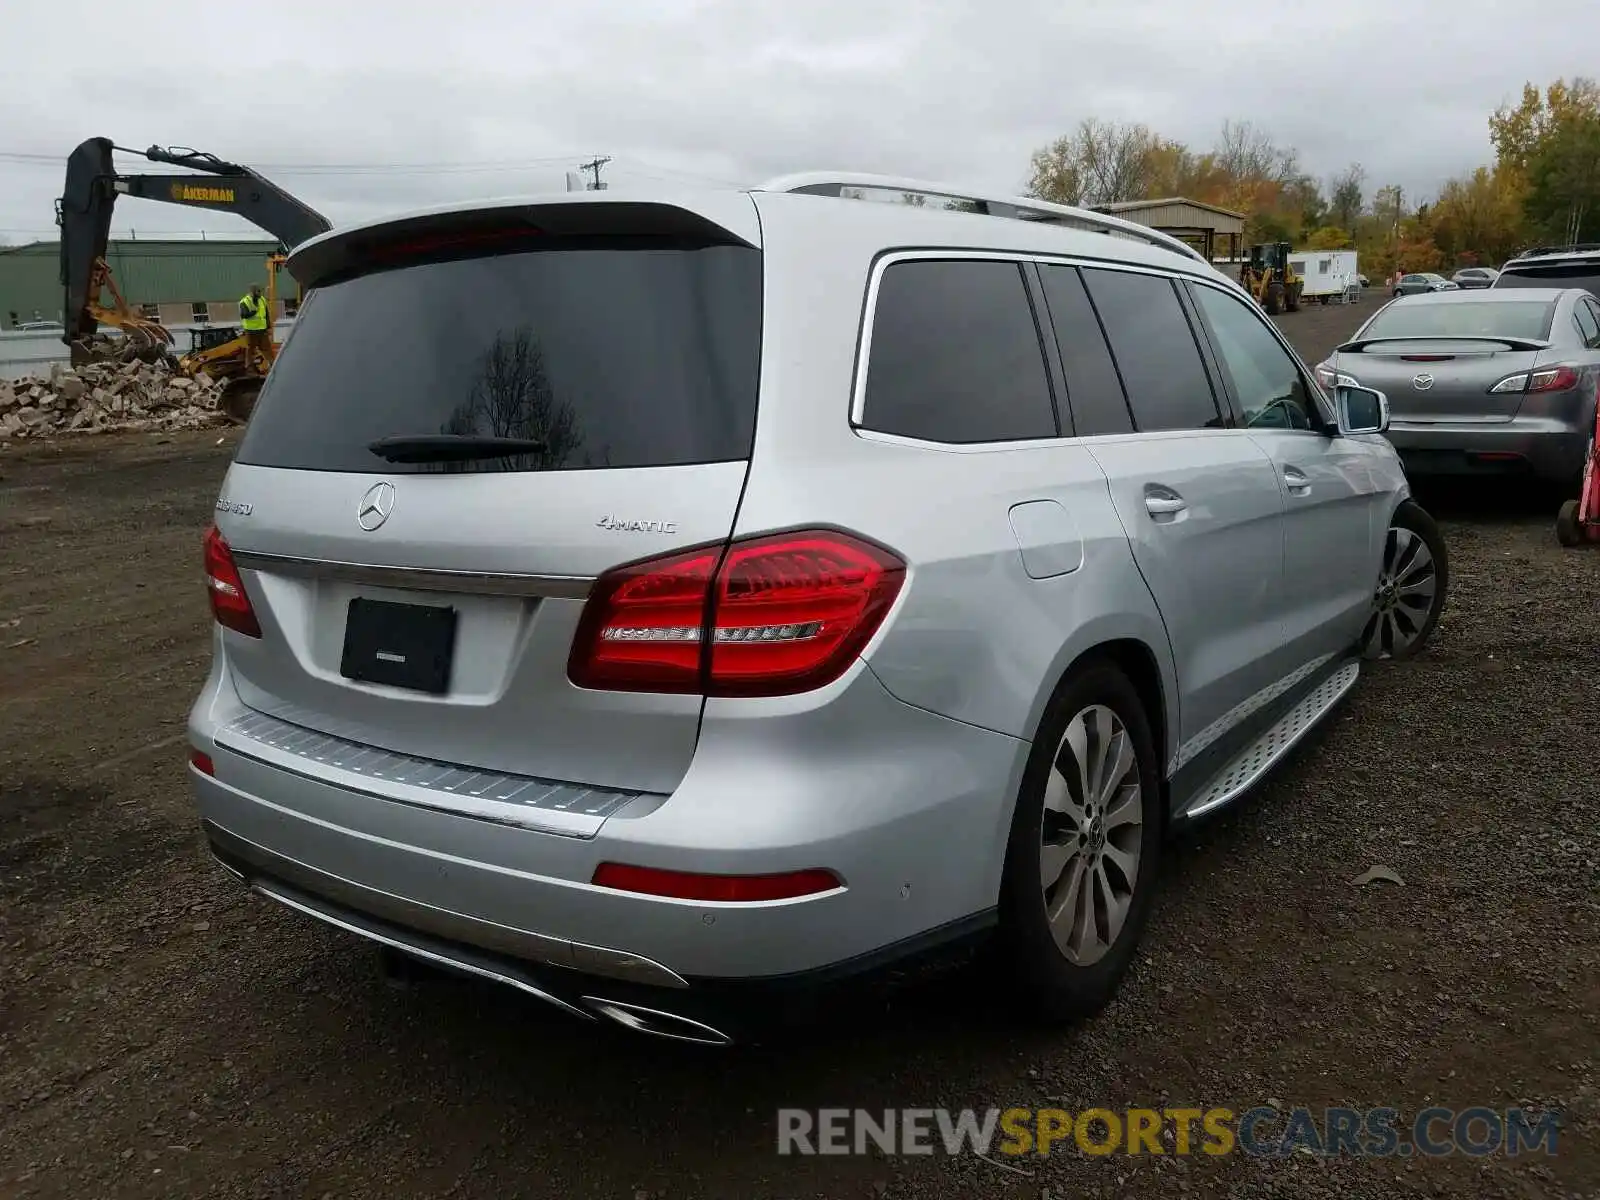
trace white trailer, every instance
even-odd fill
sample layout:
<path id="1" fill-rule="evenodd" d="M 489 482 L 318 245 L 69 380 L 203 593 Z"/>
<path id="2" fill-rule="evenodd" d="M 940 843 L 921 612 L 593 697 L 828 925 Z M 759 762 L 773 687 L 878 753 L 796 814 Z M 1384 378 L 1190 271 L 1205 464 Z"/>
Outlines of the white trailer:
<path id="1" fill-rule="evenodd" d="M 1307 302 L 1315 300 L 1320 303 L 1344 303 L 1360 293 L 1360 285 L 1356 252 L 1351 250 L 1336 251 L 1303 251 L 1290 254 L 1290 263 L 1303 281 L 1302 299 Z"/>

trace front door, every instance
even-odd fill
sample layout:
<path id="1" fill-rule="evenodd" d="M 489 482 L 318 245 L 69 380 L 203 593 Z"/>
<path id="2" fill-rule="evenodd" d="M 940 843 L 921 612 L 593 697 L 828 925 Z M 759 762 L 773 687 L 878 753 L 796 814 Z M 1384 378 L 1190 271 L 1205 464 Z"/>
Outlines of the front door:
<path id="1" fill-rule="evenodd" d="M 1294 668 L 1347 650 L 1356 643 L 1370 608 L 1378 573 L 1384 482 L 1371 467 L 1371 448 L 1360 441 L 1338 436 L 1299 363 L 1271 326 L 1246 304 L 1219 288 L 1192 284 L 1191 289 L 1249 438 L 1269 457 L 1284 506 L 1283 538 L 1285 647 Z"/>

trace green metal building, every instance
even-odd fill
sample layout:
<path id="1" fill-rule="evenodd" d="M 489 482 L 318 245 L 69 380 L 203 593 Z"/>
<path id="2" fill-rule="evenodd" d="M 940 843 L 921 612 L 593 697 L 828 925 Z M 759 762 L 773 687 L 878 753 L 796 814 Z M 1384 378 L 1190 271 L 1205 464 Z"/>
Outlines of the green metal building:
<path id="1" fill-rule="evenodd" d="M 109 242 L 107 259 L 120 292 L 131 307 L 170 326 L 208 322 L 237 323 L 237 303 L 253 282 L 266 286 L 266 260 L 279 244 L 269 240 L 186 239 L 182 240 L 120 239 Z M 0 330 L 35 320 L 63 322 L 64 290 L 59 278 L 59 245 L 53 241 L 0 248 Z M 280 270 L 277 282 L 278 317 L 294 314 L 298 287 L 288 272 Z M 111 303 L 107 293 L 101 302 Z"/>

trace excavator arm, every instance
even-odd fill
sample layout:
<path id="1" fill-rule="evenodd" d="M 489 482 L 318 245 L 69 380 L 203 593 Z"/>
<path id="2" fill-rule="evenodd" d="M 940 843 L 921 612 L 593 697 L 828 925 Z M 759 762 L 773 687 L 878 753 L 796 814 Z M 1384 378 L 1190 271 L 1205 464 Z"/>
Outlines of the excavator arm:
<path id="1" fill-rule="evenodd" d="M 278 239 L 284 251 L 332 227 L 326 218 L 251 169 L 194 150 L 154 147 L 138 153 L 151 162 L 186 168 L 193 174 L 126 175 L 116 172 L 112 153 L 119 149 L 107 138 L 90 138 L 79 145 L 69 157 L 63 195 L 57 203 L 57 222 L 60 227 L 60 281 L 65 290 L 63 341 L 70 346 L 93 336 L 101 320 L 116 312 L 115 324 L 138 327 L 142 319 L 128 313 L 112 282 L 105 261 L 114 206 L 119 195 L 237 214 Z M 101 308 L 100 289 L 109 284 L 117 303 L 116 311 Z"/>

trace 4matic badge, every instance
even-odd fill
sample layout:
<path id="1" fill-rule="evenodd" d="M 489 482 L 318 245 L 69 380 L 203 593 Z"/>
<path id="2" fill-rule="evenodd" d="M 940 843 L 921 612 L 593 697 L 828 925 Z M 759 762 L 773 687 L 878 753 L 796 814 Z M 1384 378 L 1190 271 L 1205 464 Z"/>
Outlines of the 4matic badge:
<path id="1" fill-rule="evenodd" d="M 676 534 L 678 523 L 671 521 L 630 519 L 608 514 L 601 517 L 596 523 L 599 528 L 616 532 L 638 532 L 668 534 Z"/>

